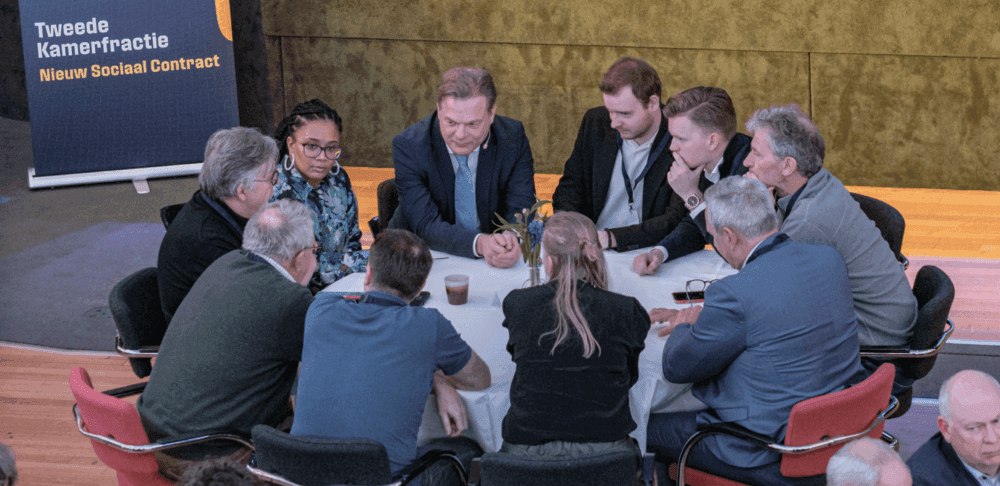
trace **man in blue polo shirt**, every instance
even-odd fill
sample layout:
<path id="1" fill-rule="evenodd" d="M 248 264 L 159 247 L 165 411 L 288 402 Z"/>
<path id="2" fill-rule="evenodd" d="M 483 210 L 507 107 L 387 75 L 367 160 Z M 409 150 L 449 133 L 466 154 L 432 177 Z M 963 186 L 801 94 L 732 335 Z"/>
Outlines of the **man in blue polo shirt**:
<path id="1" fill-rule="evenodd" d="M 450 435 L 457 436 L 467 421 L 454 389 L 479 390 L 489 387 L 491 379 L 489 368 L 461 338 L 447 319 L 434 309 L 408 306 L 409 302 L 421 292 L 433 262 L 429 249 L 422 239 L 407 231 L 390 229 L 383 232 L 371 247 L 364 285 L 365 293 L 359 300 L 348 300 L 336 295 L 319 293 L 307 315 L 295 417 L 291 433 L 300 436 L 339 438 L 366 438 L 378 441 L 386 447 L 394 477 L 417 457 L 417 435 L 428 396 L 434 388 L 445 429 Z M 442 449 L 462 448 L 463 444 L 451 441 Z M 426 484 L 442 484 L 439 480 L 424 479 Z"/>

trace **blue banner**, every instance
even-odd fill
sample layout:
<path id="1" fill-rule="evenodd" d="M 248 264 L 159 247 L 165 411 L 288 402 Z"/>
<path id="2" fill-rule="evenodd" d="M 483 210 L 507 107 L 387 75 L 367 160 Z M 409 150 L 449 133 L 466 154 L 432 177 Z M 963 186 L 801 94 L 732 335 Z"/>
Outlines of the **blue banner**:
<path id="1" fill-rule="evenodd" d="M 20 0 L 20 14 L 31 125 L 35 176 L 46 176 L 195 163 L 202 161 L 205 143 L 214 130 L 239 125 L 229 0 L 124 1 L 120 0 Z"/>

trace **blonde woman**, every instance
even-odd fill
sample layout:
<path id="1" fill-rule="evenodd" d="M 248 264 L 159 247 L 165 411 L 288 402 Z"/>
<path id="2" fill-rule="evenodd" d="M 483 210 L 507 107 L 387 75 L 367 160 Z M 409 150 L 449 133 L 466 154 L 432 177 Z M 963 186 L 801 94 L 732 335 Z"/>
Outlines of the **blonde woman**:
<path id="1" fill-rule="evenodd" d="M 638 359 L 651 324 L 648 314 L 636 299 L 607 291 L 609 281 L 605 262 L 594 225 L 589 218 L 575 212 L 560 212 L 553 215 L 546 224 L 542 240 L 545 268 L 550 281 L 540 286 L 512 291 L 503 302 L 504 325 L 509 331 L 508 349 L 516 366 L 510 393 L 511 406 L 503 422 L 503 452 L 552 456 L 572 456 L 616 450 L 639 451 L 627 434 L 636 428 L 629 409 L 629 389 L 638 380 Z"/>

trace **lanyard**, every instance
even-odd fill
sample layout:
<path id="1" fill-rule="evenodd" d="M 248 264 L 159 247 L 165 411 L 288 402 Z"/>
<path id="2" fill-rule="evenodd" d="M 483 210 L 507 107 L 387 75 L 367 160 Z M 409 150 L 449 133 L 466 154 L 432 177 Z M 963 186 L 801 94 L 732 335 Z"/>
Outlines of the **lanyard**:
<path id="1" fill-rule="evenodd" d="M 206 196 L 202 195 L 208 204 L 228 222 L 232 225 L 234 229 L 238 232 L 241 237 L 243 236 L 243 231 L 232 216 L 214 200 Z"/>
<path id="2" fill-rule="evenodd" d="M 625 159 L 623 151 L 623 140 L 619 133 L 617 139 L 620 154 L 622 159 L 621 170 L 623 180 L 628 197 L 629 207 L 631 213 L 634 209 L 634 188 L 640 184 L 652 166 L 666 146 L 667 142 L 671 137 L 669 134 L 665 134 L 655 149 L 655 150 L 649 153 L 646 164 L 633 185 L 625 167 Z"/>
<path id="3" fill-rule="evenodd" d="M 760 256 L 772 250 L 789 239 L 787 235 L 783 233 L 777 233 L 771 242 L 766 245 L 757 248 L 751 256 L 747 260 L 745 266 Z"/>

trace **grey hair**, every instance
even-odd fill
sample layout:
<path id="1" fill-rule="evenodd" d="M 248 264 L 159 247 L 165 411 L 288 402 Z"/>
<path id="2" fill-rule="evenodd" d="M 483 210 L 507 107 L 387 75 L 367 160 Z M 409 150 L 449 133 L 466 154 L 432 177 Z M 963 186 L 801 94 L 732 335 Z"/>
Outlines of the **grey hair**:
<path id="1" fill-rule="evenodd" d="M 235 196 L 240 185 L 249 191 L 254 189 L 261 167 L 269 162 L 277 162 L 278 148 L 276 142 L 270 137 L 263 135 L 257 128 L 235 127 L 234 128 L 218 130 L 211 136 L 206 145 L 203 164 L 199 177 L 200 188 L 207 197 L 218 200 Z"/>
<path id="2" fill-rule="evenodd" d="M 958 372 L 950 377 L 942 383 L 939 393 L 939 412 L 950 424 L 952 419 L 951 412 L 950 401 L 951 391 L 956 380 L 961 374 L 966 373 L 975 375 L 992 383 L 996 390 L 1000 393 L 1000 383 L 996 378 L 989 374 L 976 370 L 964 370 Z"/>
<path id="3" fill-rule="evenodd" d="M 847 444 L 831 457 L 826 470 L 827 486 L 878 486 L 880 481 L 883 468 L 894 462 L 902 462 L 898 455 L 883 442 L 869 437 L 863 437 Z"/>
<path id="4" fill-rule="evenodd" d="M 250 218 L 246 226 L 242 248 L 269 257 L 280 262 L 293 259 L 299 252 L 313 246 L 314 230 L 312 212 L 302 203 L 294 200 L 282 199 L 268 204 Z"/>
<path id="5" fill-rule="evenodd" d="M 445 97 L 452 97 L 456 99 L 467 99 L 479 95 L 485 96 L 487 103 L 487 109 L 492 108 L 496 102 L 497 92 L 492 77 L 486 69 L 469 67 L 454 67 L 443 74 L 443 82 L 438 89 L 437 100 L 439 104 Z"/>
<path id="6" fill-rule="evenodd" d="M 798 173 L 808 179 L 822 168 L 825 155 L 825 141 L 815 125 L 796 103 L 787 105 L 773 105 L 768 109 L 757 110 L 746 123 L 747 132 L 753 136 L 758 130 L 769 130 L 769 147 L 779 159 L 790 157 L 796 160 Z"/>
<path id="7" fill-rule="evenodd" d="M 779 228 L 780 222 L 771 194 L 763 183 L 754 179 L 738 176 L 731 176 L 722 179 L 705 191 L 706 210 L 710 215 L 710 223 L 717 232 L 724 227 L 729 227 L 748 239 L 754 239 Z"/>

